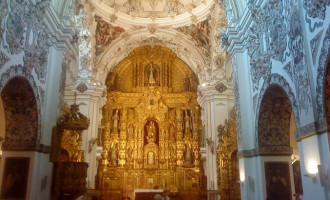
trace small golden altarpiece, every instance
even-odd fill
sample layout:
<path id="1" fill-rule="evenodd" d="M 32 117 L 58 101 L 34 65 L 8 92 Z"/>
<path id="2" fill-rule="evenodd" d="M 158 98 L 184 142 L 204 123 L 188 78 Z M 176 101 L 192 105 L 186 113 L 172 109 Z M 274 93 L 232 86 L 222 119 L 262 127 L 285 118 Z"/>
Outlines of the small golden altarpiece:
<path id="1" fill-rule="evenodd" d="M 193 190 L 201 188 L 202 173 L 199 150 L 199 138 L 201 123 L 196 91 L 197 81 L 189 67 L 170 50 L 164 47 L 156 46 L 145 46 L 135 50 L 125 59 L 109 74 L 107 84 L 108 89 L 106 105 L 103 110 L 102 130 L 101 139 L 103 148 L 102 157 L 99 161 L 96 182 L 97 189 L 112 189 L 125 190 L 161 188 L 173 191 L 184 190 Z"/>

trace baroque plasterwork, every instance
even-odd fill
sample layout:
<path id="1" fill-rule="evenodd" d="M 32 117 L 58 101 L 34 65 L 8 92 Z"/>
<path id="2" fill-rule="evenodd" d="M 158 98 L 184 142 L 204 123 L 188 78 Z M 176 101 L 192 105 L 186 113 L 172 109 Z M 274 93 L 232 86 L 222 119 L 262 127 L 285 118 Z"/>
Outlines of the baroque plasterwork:
<path id="1" fill-rule="evenodd" d="M 39 94 L 37 85 L 32 75 L 30 75 L 27 71 L 29 70 L 25 67 L 20 66 L 22 65 L 13 65 L 15 66 L 11 66 L 6 72 L 2 74 L 0 81 L 0 95 L 3 89 L 10 80 L 15 77 L 23 77 L 29 82 L 34 94 L 37 104 L 38 112 L 38 116 L 41 116 L 41 103 L 40 96 Z M 40 129 L 41 123 L 41 117 L 38 117 L 38 131 L 36 141 L 36 142 L 38 145 L 40 141 L 41 131 L 41 127 Z"/>
<path id="2" fill-rule="evenodd" d="M 2 42 L 2 35 L 4 31 L 4 27 L 3 29 L 4 24 L 3 24 L 5 20 L 5 16 L 7 15 L 8 7 L 7 1 L 5 0 L 1 0 L 0 3 L 0 11 L 1 9 L 0 18 L 0 39 L 1 37 L 0 42 L 0 46 Z"/>
<path id="3" fill-rule="evenodd" d="M 291 2 L 286 6 L 291 9 L 285 9 L 288 11 L 287 15 L 288 27 L 288 31 L 289 41 L 288 46 L 290 50 L 291 56 L 293 63 L 293 76 L 296 89 L 298 103 L 300 114 L 307 114 L 309 110 L 312 106 L 311 93 L 310 82 L 307 70 L 307 66 L 308 66 L 307 62 L 305 49 L 304 45 L 303 30 L 301 24 L 297 2 Z"/>
<path id="4" fill-rule="evenodd" d="M 4 52 L 0 51 L 0 71 L 2 68 L 10 59 Z"/>
<path id="5" fill-rule="evenodd" d="M 41 1 L 37 3 L 33 4 L 27 1 L 12 0 L 14 1 L 3 1 L 3 3 L 7 3 L 9 11 L 6 15 L 5 11 L 3 14 L 3 19 L 7 19 L 5 25 L 5 32 L 3 38 L 6 43 L 5 48 L 8 48 L 8 51 L 12 54 L 18 54 L 24 51 L 23 61 L 28 73 L 31 74 L 32 69 L 34 69 L 39 80 L 43 83 L 46 76 L 47 70 L 47 63 L 50 44 L 49 37 L 45 27 L 42 20 L 45 12 L 49 5 L 49 1 L 47 0 Z"/>
<path id="6" fill-rule="evenodd" d="M 324 37 L 322 47 L 318 64 L 317 72 L 316 101 L 317 106 L 318 120 L 320 120 L 325 119 L 324 104 L 324 88 L 325 78 L 326 68 L 326 64 L 330 50 L 330 26 L 329 26 Z"/>
<path id="7" fill-rule="evenodd" d="M 268 87 L 263 97 L 260 107 L 259 111 L 258 124 L 258 145 L 262 147 L 263 146 L 290 146 L 290 138 L 289 133 L 291 112 L 292 112 L 291 104 L 289 99 L 282 88 L 277 86 L 271 85 L 273 86 Z"/>
<path id="8" fill-rule="evenodd" d="M 281 87 L 285 92 L 290 101 L 291 106 L 295 117 L 295 121 L 296 127 L 300 127 L 300 122 L 298 108 L 296 98 L 296 94 L 294 93 L 294 89 L 292 89 L 292 87 L 287 81 L 284 77 L 279 74 L 274 73 L 271 76 L 269 84 L 264 83 L 254 103 L 255 107 L 254 107 L 256 115 L 256 124 L 255 122 L 256 132 L 258 129 L 258 122 L 260 111 L 260 107 L 262 100 L 263 97 L 266 91 L 270 86 L 274 86 L 275 85 Z"/>
<path id="9" fill-rule="evenodd" d="M 123 0 L 119 1 L 105 0 L 92 0 L 91 4 L 95 9 L 95 13 L 103 18 L 108 21 L 115 15 L 116 17 L 116 21 L 121 25 L 125 27 L 130 27 L 136 25 L 142 26 L 146 26 L 149 24 L 154 23 L 160 26 L 167 26 L 171 25 L 175 27 L 190 25 L 192 23 L 192 19 L 199 21 L 207 16 L 210 8 L 216 3 L 211 0 L 197 0 L 193 1 L 175 0 L 172 1 L 168 0 L 163 1 L 157 0 L 144 1 L 138 0 L 132 1 Z"/>
<path id="10" fill-rule="evenodd" d="M 126 40 L 120 40 L 120 38 L 112 42 L 112 45 L 100 56 L 98 62 L 95 64 L 103 69 L 103 71 L 99 70 L 99 74 L 96 74 L 94 78 L 98 77 L 104 82 L 107 74 L 111 71 L 111 69 L 115 66 L 122 60 L 134 49 L 141 46 L 148 45 L 154 46 L 155 45 L 159 45 L 167 47 L 173 50 L 177 55 L 181 59 L 193 70 L 195 74 L 198 74 L 198 78 L 200 82 L 202 82 L 207 79 L 205 69 L 208 69 L 205 65 L 206 61 L 202 53 L 195 47 L 193 43 L 183 36 L 176 31 L 172 30 L 158 30 L 156 34 L 149 36 L 147 28 L 143 30 L 139 30 L 126 33 L 122 36 Z"/>
<path id="11" fill-rule="evenodd" d="M 323 19 L 325 18 L 325 14 L 326 8 L 330 3 L 330 1 L 328 0 L 304 0 L 304 7 L 306 10 L 309 16 L 309 17 Z"/>
<path id="12" fill-rule="evenodd" d="M 249 7 L 251 10 L 251 16 L 255 24 L 253 26 L 249 31 L 249 35 L 247 41 L 247 47 L 250 58 L 253 87 L 254 90 L 258 90 L 259 86 L 259 82 L 262 77 L 265 82 L 269 82 L 271 71 L 271 63 L 270 59 L 278 60 L 283 62 L 285 58 L 284 54 L 287 47 L 287 41 L 286 34 L 287 30 L 283 14 L 285 9 L 285 1 L 271 0 L 262 8 L 254 4 L 254 2 L 249 2 Z"/>
<path id="13" fill-rule="evenodd" d="M 241 118 L 240 105 L 239 85 L 239 82 L 237 68 L 237 59 L 235 54 L 232 60 L 233 71 L 234 77 L 233 76 L 234 87 L 235 105 L 236 124 L 237 138 L 239 146 L 239 148 L 242 144 Z"/>

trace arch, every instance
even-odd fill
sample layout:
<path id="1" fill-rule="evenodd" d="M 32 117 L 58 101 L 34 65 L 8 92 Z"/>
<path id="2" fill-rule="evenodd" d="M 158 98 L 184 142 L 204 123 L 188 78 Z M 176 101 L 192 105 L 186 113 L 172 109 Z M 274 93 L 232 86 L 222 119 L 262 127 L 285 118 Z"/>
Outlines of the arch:
<path id="1" fill-rule="evenodd" d="M 280 86 L 276 85 L 272 85 L 267 88 L 264 94 L 260 106 L 259 110 L 258 127 L 258 146 L 263 147 L 275 146 L 286 147 L 290 147 L 290 140 L 289 133 L 291 113 L 292 111 L 291 103 L 286 93 Z"/>
<path id="2" fill-rule="evenodd" d="M 111 72 L 107 75 L 106 84 L 108 92 L 113 91 L 130 92 L 134 91 L 137 92 L 141 92 L 143 88 L 152 85 L 165 89 L 171 88 L 172 92 L 197 92 L 198 79 L 196 77 L 194 73 L 188 65 L 177 56 L 177 54 L 170 49 L 166 47 L 158 45 L 145 45 L 134 49 L 129 54 L 129 55 L 122 60 L 115 67 L 111 69 Z"/>
<path id="3" fill-rule="evenodd" d="M 37 132 L 36 139 L 34 149 L 36 149 L 39 143 L 40 143 L 41 131 L 41 104 L 40 96 L 39 95 L 37 85 L 35 81 L 33 76 L 28 73 L 28 69 L 27 68 L 20 65 L 13 65 L 4 73 L 2 75 L 0 79 L 0 94 L 1 94 L 3 90 L 8 83 L 10 81 L 14 78 L 21 78 L 25 80 L 29 85 L 34 95 L 34 97 L 36 101 L 38 120 Z"/>
<path id="4" fill-rule="evenodd" d="M 298 148 L 297 142 L 293 136 L 294 134 L 295 125 L 292 113 L 294 112 L 292 106 L 291 101 L 285 90 L 277 84 L 272 83 L 266 90 L 263 95 L 259 108 L 257 136 L 257 151 L 259 156 L 264 156 L 264 159 L 269 161 L 263 162 L 265 167 L 264 173 L 266 186 L 266 194 L 269 199 L 291 199 L 294 191 L 294 186 L 290 180 L 293 176 L 292 167 L 290 167 L 292 159 L 296 157 L 295 152 L 291 150 Z M 277 162 L 271 161 L 274 156 L 279 156 L 283 156 Z M 296 156 L 299 160 L 299 155 Z"/>
<path id="5" fill-rule="evenodd" d="M 38 113 L 37 104 L 32 88 L 29 83 L 24 77 L 17 76 L 10 79 L 3 89 L 1 93 L 1 97 L 3 101 L 5 113 L 6 130 L 5 137 L 5 141 L 3 145 L 3 150 L 35 150 L 37 144 L 38 122 Z"/>
<path id="6" fill-rule="evenodd" d="M 323 95 L 324 95 L 323 99 L 324 109 L 324 113 L 327 123 L 327 127 L 330 127 L 330 55 L 328 55 L 327 63 L 325 67 L 324 84 Z"/>
<path id="7" fill-rule="evenodd" d="M 276 85 L 282 88 L 285 92 L 287 96 L 290 100 L 293 111 L 296 127 L 300 127 L 299 113 L 294 91 L 291 87 L 290 85 L 284 77 L 279 74 L 275 73 L 271 75 L 270 81 L 269 83 L 265 82 L 264 83 L 259 93 L 258 101 L 254 104 L 256 105 L 255 111 L 256 115 L 255 122 L 255 130 L 256 140 L 258 137 L 258 122 L 260 110 L 261 101 L 266 91 L 270 86 L 275 85 Z"/>
<path id="8" fill-rule="evenodd" d="M 106 82 L 106 75 L 116 66 L 130 54 L 134 49 L 147 45 L 152 45 L 150 46 L 158 45 L 166 47 L 170 49 L 184 62 L 188 65 L 195 74 L 198 79 L 200 83 L 210 78 L 205 71 L 208 67 L 208 60 L 203 54 L 188 37 L 181 33 L 177 31 L 166 30 L 162 30 L 156 31 L 158 32 L 151 36 L 149 32 L 146 28 L 145 30 L 138 30 L 130 32 L 125 33 L 125 35 L 129 35 L 127 39 L 124 44 L 120 37 L 115 40 L 111 45 L 100 57 L 97 64 L 98 68 L 98 73 L 104 74 L 104 76 L 100 75 L 102 84 Z"/>

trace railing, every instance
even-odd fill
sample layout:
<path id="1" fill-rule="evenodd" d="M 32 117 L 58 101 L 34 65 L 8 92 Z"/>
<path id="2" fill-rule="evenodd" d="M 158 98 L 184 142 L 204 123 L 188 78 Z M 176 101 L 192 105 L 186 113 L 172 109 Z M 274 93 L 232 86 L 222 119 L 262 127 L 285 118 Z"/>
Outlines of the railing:
<path id="1" fill-rule="evenodd" d="M 172 192 L 163 193 L 162 195 L 164 200 L 219 200 L 220 198 L 218 191 L 214 190 L 197 190 L 192 191 L 188 191 Z M 130 196 L 130 200 L 135 200 L 133 194 L 131 195 L 126 195 L 125 191 L 125 196 L 122 190 L 88 190 L 86 194 L 84 195 L 83 200 L 121 200 L 126 199 L 123 197 Z M 142 199 L 145 200 L 154 200 L 154 198 L 149 198 L 151 199 Z"/>

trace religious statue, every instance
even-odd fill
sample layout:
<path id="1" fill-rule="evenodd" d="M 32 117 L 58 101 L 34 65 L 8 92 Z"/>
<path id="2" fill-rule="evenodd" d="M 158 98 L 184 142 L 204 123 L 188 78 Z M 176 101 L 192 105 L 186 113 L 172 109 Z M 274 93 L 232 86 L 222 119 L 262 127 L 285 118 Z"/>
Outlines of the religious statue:
<path id="1" fill-rule="evenodd" d="M 116 132 L 118 131 L 119 120 L 118 111 L 117 109 L 115 112 L 115 113 L 112 118 L 113 120 L 113 131 Z"/>
<path id="2" fill-rule="evenodd" d="M 186 143 L 185 148 L 184 163 L 187 167 L 188 166 L 192 165 L 192 159 L 193 161 L 192 156 L 192 152 L 191 145 L 190 143 Z"/>
<path id="3" fill-rule="evenodd" d="M 190 118 L 188 110 L 186 110 L 185 119 L 184 117 L 185 129 L 185 133 L 190 133 L 191 131 L 191 118 Z"/>
<path id="4" fill-rule="evenodd" d="M 128 138 L 133 138 L 134 129 L 133 124 L 130 124 L 128 128 L 127 134 L 128 132 L 127 136 L 128 134 Z"/>
<path id="5" fill-rule="evenodd" d="M 154 70 L 152 64 L 149 71 L 149 84 L 154 84 L 155 83 L 154 74 Z"/>
<path id="6" fill-rule="evenodd" d="M 155 126 L 153 121 L 150 121 L 149 125 L 147 127 L 147 135 L 148 133 L 147 138 L 148 142 L 154 142 L 156 138 Z"/>
<path id="7" fill-rule="evenodd" d="M 117 166 L 118 154 L 118 143 L 117 145 L 118 141 L 117 140 L 113 140 L 111 143 L 110 148 L 111 153 L 110 154 L 110 162 L 112 166 Z"/>

